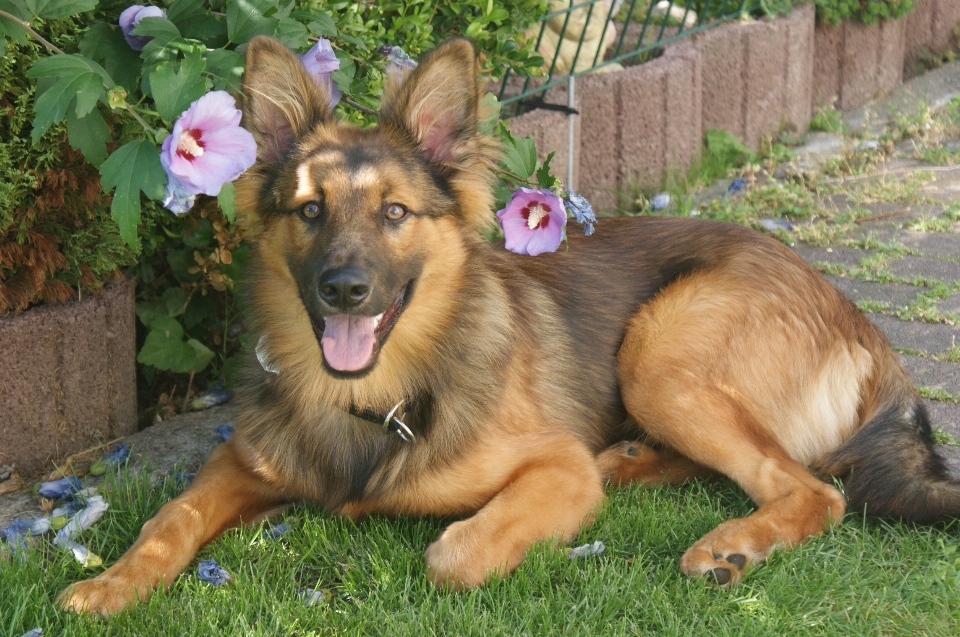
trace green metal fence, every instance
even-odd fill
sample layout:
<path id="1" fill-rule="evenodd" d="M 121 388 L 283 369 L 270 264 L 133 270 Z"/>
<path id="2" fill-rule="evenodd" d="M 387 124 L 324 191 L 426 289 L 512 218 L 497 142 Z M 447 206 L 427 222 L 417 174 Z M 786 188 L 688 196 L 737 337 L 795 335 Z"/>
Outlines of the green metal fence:
<path id="1" fill-rule="evenodd" d="M 768 0 L 669 0 L 662 2 L 654 0 L 569 0 L 569 6 L 551 11 L 541 19 L 535 48 L 539 51 L 546 38 L 556 39 L 556 50 L 543 78 L 523 78 L 519 91 L 520 78 L 512 78 L 508 69 L 502 81 L 499 97 L 505 115 L 512 109 L 514 115 L 536 108 L 543 108 L 567 112 L 568 119 L 566 183 L 569 188 L 574 188 L 575 98 L 575 78 L 604 67 L 623 62 L 643 62 L 664 45 L 721 23 L 763 10 Z M 566 84 L 566 104 L 549 103 L 546 99 L 547 90 Z M 606 41 L 609 32 L 613 40 L 607 46 L 600 45 Z M 576 46 L 571 57 L 570 51 L 575 41 Z M 564 42 L 568 48 L 564 56 Z"/>
<path id="2" fill-rule="evenodd" d="M 545 104 L 543 97 L 548 89 L 569 82 L 571 77 L 577 77 L 609 65 L 634 60 L 641 61 L 666 44 L 729 20 L 760 10 L 765 0 L 690 0 L 678 2 L 674 0 L 658 3 L 654 0 L 628 0 L 622 3 L 609 0 L 570 0 L 570 6 L 549 13 L 541 19 L 535 48 L 539 50 L 553 24 L 553 36 L 570 47 L 576 40 L 576 48 L 570 68 L 574 71 L 558 72 L 558 62 L 561 58 L 562 47 L 559 43 L 543 78 L 525 78 L 521 90 L 514 95 L 508 86 L 516 90 L 517 78 L 511 83 L 511 74 L 507 72 L 502 82 L 499 97 L 502 104 L 515 104 L 516 114 L 525 109 L 548 106 L 560 110 L 567 110 L 567 106 Z M 604 41 L 612 28 L 615 34 L 614 44 L 605 53 L 600 46 L 592 53 L 583 51 L 590 24 L 600 27 L 600 42 Z M 572 21 L 584 24 L 578 39 L 567 39 L 568 31 L 573 34 Z M 677 18 L 659 17 L 655 9 L 659 3 L 664 8 L 662 13 L 676 13 Z M 575 70 L 580 62 L 589 62 L 588 68 Z M 557 32 L 555 26 L 562 17 L 562 25 Z M 611 26 L 611 19 L 617 26 Z"/>

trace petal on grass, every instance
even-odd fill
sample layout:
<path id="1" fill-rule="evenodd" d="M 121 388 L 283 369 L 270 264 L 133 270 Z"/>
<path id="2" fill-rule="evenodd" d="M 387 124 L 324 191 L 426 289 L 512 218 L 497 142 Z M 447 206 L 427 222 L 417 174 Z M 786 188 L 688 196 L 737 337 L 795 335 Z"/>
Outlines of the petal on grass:
<path id="1" fill-rule="evenodd" d="M 216 586 L 224 584 L 230 581 L 231 577 L 228 572 L 219 565 L 216 561 L 211 559 L 202 561 L 198 567 L 197 576 L 200 580 Z"/>

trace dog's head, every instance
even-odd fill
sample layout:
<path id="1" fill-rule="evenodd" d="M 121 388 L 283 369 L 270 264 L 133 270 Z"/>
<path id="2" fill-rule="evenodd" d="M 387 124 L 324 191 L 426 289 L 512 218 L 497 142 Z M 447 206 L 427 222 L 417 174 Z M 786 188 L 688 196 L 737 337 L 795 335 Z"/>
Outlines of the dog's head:
<path id="1" fill-rule="evenodd" d="M 254 301 L 260 305 L 301 303 L 310 322 L 302 321 L 298 328 L 310 327 L 319 343 L 326 372 L 338 377 L 359 377 L 372 370 L 391 331 L 425 289 L 442 282 L 444 254 L 452 262 L 464 251 L 455 248 L 491 222 L 490 178 L 497 151 L 490 137 L 478 131 L 480 95 L 476 53 L 469 40 L 453 40 L 430 52 L 404 80 L 387 82 L 377 128 L 361 129 L 335 121 L 324 88 L 306 72 L 298 58 L 281 44 L 268 38 L 255 38 L 246 49 L 243 121 L 258 143 L 257 163 L 237 183 L 238 211 L 269 280 L 259 285 L 295 291 L 299 301 L 276 290 Z M 295 307 L 255 308 L 262 313 L 297 313 Z"/>

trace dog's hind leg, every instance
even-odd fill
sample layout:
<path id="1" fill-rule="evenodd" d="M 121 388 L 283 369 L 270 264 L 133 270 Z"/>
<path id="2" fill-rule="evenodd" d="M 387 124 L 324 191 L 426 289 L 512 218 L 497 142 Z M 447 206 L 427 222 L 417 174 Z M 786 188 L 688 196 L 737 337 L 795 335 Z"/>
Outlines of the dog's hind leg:
<path id="1" fill-rule="evenodd" d="M 190 485 L 182 494 L 162 507 L 154 518 L 145 523 L 135 544 L 112 566 L 95 578 L 75 583 L 60 593 L 58 600 L 63 608 L 79 612 L 99 613 L 105 616 L 118 611 L 135 601 L 147 599 L 158 585 L 169 586 L 193 558 L 198 549 L 228 528 L 238 525 L 241 520 L 249 522 L 268 513 L 284 503 L 279 493 L 258 477 L 243 460 L 238 445 L 231 440 L 216 449 Z"/>
<path id="2" fill-rule="evenodd" d="M 681 282 L 644 307 L 631 323 L 617 358 L 622 397 L 628 412 L 650 439 L 677 452 L 693 466 L 700 465 L 733 479 L 759 507 L 748 517 L 724 522 L 690 547 L 680 561 L 683 572 L 711 577 L 722 586 L 738 582 L 748 564 L 765 559 L 774 548 L 794 545 L 820 533 L 843 516 L 846 501 L 837 489 L 815 478 L 803 465 L 805 453 L 817 457 L 856 425 L 857 389 L 864 365 L 856 346 L 826 330 L 814 332 L 804 325 L 813 312 L 802 298 L 759 293 L 742 281 L 729 282 L 706 275 Z M 683 478 L 684 465 L 674 462 L 665 476 Z M 654 459 L 653 466 L 661 470 L 664 464 Z"/>
<path id="3" fill-rule="evenodd" d="M 530 459 L 517 469 L 512 480 L 472 517 L 451 524 L 427 550 L 425 556 L 429 578 L 437 585 L 460 589 L 481 585 L 493 574 L 506 575 L 521 562 L 530 546 L 539 541 L 554 539 L 566 542 L 576 536 L 582 525 L 588 524 L 601 505 L 604 497 L 600 474 L 590 450 L 580 441 L 570 436 L 557 435 L 545 440 L 541 437 L 528 447 Z"/>
<path id="4" fill-rule="evenodd" d="M 655 449 L 638 441 L 624 441 L 611 446 L 598 455 L 597 462 L 606 481 L 615 486 L 624 486 L 634 483 L 653 485 L 665 484 L 676 485 L 691 479 L 717 477 L 716 472 L 685 457 L 670 449 Z"/>

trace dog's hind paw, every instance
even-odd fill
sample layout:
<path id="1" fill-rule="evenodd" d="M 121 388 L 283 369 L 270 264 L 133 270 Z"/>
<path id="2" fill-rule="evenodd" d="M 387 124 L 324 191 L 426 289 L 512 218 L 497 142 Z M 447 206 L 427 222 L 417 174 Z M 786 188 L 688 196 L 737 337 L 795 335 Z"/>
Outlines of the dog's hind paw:
<path id="1" fill-rule="evenodd" d="M 95 578 L 75 583 L 64 589 L 57 597 L 57 601 L 64 610 L 80 613 L 98 613 L 105 617 L 120 611 L 138 600 L 145 599 L 151 591 L 147 591 L 145 595 L 139 595 L 135 587 L 125 579 L 104 574 Z"/>

